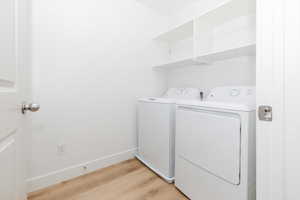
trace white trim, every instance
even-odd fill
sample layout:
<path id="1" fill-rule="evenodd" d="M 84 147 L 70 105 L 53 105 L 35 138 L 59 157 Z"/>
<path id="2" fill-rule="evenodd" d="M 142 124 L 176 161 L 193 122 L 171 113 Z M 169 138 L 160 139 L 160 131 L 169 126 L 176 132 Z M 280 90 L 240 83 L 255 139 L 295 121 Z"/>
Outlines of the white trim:
<path id="1" fill-rule="evenodd" d="M 129 159 L 134 158 L 134 156 L 136 152 L 136 148 L 132 149 L 130 149 L 126 151 L 107 156 L 94 160 L 76 165 L 72 166 L 59 170 L 43 175 L 31 178 L 27 180 L 28 188 L 28 192 L 30 192 L 38 190 L 61 182 L 95 171 L 109 166 Z M 86 169 L 83 168 L 86 167 Z"/>
<path id="2" fill-rule="evenodd" d="M 262 0 L 257 2 L 257 74 L 256 78 L 257 82 L 257 105 L 269 105 L 273 107 L 274 114 L 272 122 L 257 121 L 257 200 L 286 200 L 284 188 L 284 165 L 285 161 L 284 154 L 285 149 L 284 132 L 285 110 L 284 103 L 285 65 L 284 61 L 285 57 L 284 53 L 285 45 L 285 6 L 286 0 Z"/>
<path id="3" fill-rule="evenodd" d="M 175 177 L 168 177 L 166 176 L 157 169 L 153 168 L 148 162 L 143 159 L 138 155 L 136 153 L 135 157 L 148 167 L 150 169 L 155 172 L 155 173 L 161 177 L 169 183 L 173 183 L 175 179 L 173 178 Z"/>

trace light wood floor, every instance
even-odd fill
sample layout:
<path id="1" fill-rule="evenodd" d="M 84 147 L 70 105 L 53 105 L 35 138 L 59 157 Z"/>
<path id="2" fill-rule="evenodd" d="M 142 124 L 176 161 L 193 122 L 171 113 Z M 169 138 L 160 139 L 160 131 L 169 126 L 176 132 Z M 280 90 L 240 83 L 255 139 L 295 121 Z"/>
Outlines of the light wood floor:
<path id="1" fill-rule="evenodd" d="M 50 187 L 33 193 L 29 194 L 29 200 L 187 200 L 172 184 L 168 184 L 151 171 L 137 160 L 136 159 L 132 159 L 86 175 Z"/>

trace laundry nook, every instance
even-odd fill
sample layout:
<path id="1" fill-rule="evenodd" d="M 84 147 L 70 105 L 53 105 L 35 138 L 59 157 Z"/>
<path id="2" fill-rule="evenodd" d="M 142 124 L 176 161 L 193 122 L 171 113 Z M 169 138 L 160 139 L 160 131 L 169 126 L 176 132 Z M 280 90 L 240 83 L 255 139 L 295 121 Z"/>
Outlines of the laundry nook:
<path id="1" fill-rule="evenodd" d="M 293 0 L 68 0 L 0 0 L 0 200 L 299 200 L 300 137 L 299 130 L 300 99 L 299 88 L 300 58 L 300 1 Z"/>

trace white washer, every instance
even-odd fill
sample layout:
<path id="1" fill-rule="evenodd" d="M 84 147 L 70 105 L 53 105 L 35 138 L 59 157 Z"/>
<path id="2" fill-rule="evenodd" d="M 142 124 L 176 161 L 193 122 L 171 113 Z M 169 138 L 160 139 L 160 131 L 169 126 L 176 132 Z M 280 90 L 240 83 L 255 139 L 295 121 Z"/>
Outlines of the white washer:
<path id="1" fill-rule="evenodd" d="M 220 87 L 212 90 L 206 101 L 202 102 L 196 101 L 178 101 L 176 112 L 176 156 L 175 185 L 192 200 L 208 199 L 206 200 L 255 200 L 255 183 L 256 179 L 255 164 L 255 89 L 252 87 Z"/>
<path id="2" fill-rule="evenodd" d="M 200 93 L 199 89 L 189 88 L 177 89 L 176 87 L 168 90 L 164 98 L 144 98 L 139 100 L 138 105 L 138 150 L 136 157 L 164 179 L 170 183 L 174 181 L 175 145 L 175 116 L 176 100 L 181 99 L 194 99 L 200 100 Z"/>

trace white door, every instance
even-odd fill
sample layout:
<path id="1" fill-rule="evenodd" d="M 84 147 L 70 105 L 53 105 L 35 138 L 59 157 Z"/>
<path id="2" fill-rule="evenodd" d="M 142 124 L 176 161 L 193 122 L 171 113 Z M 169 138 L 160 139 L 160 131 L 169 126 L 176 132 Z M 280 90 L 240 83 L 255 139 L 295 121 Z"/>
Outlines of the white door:
<path id="1" fill-rule="evenodd" d="M 299 116 L 300 112 L 300 47 L 300 0 L 260 0 L 257 4 L 257 14 L 258 28 L 257 36 L 258 40 L 257 45 L 257 101 L 258 105 L 269 105 L 273 107 L 273 121 L 269 122 L 257 120 L 257 200 L 296 200 L 300 199 L 299 181 L 300 179 L 300 120 Z"/>
<path id="2" fill-rule="evenodd" d="M 0 3 L 0 200 L 20 200 L 26 198 L 26 191 L 25 180 L 26 166 L 25 162 L 26 158 L 25 139 L 26 139 L 25 132 L 22 125 L 26 119 L 21 115 L 21 103 L 24 98 L 28 98 L 29 93 L 30 79 L 28 75 L 30 71 L 28 67 L 29 51 L 27 44 L 28 40 L 28 33 L 27 28 L 29 28 L 28 24 L 27 6 L 29 6 L 25 0 L 1 0 Z"/>

